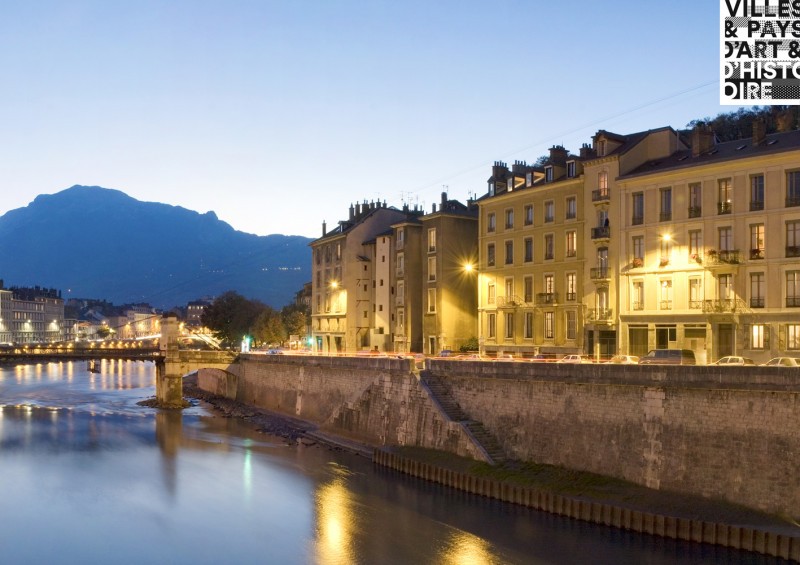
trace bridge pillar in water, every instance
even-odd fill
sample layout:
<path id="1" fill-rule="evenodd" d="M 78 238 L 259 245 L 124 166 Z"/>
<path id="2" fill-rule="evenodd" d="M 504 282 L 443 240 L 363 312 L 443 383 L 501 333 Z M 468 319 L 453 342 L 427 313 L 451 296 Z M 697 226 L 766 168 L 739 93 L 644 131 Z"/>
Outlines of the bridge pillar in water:
<path id="1" fill-rule="evenodd" d="M 182 393 L 183 376 L 181 370 L 179 347 L 179 323 L 175 315 L 164 316 L 161 322 L 161 337 L 159 343 L 159 347 L 164 354 L 163 360 L 158 367 L 156 378 L 156 399 L 160 407 L 169 408 L 176 408 L 183 407 L 184 403 Z"/>

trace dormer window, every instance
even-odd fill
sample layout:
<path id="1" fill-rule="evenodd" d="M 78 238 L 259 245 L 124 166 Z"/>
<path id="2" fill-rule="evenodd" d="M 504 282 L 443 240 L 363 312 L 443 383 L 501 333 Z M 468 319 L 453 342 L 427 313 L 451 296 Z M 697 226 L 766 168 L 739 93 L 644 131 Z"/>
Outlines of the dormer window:
<path id="1" fill-rule="evenodd" d="M 576 175 L 576 162 L 574 161 L 568 161 L 567 164 L 567 177 L 570 178 L 574 178 Z"/>
<path id="2" fill-rule="evenodd" d="M 490 196 L 494 196 L 495 194 L 495 186 L 494 182 L 489 182 L 489 194 Z"/>
<path id="3" fill-rule="evenodd" d="M 551 166 L 546 166 L 545 169 L 545 178 L 546 182 L 552 182 L 553 180 L 553 167 Z"/>
<path id="4" fill-rule="evenodd" d="M 532 186 L 533 178 L 533 176 L 531 172 L 527 172 L 529 173 L 526 173 L 526 187 L 528 187 Z"/>
<path id="5" fill-rule="evenodd" d="M 598 156 L 605 156 L 606 152 L 606 141 L 602 139 L 597 141 L 597 152 Z"/>

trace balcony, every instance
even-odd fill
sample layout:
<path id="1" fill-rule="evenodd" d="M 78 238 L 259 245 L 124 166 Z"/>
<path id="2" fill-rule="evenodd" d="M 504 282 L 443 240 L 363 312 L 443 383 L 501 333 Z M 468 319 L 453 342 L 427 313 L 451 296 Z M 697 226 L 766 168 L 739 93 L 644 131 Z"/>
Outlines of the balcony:
<path id="1" fill-rule="evenodd" d="M 595 281 L 604 281 L 610 279 L 609 271 L 608 267 L 597 267 L 590 269 L 590 278 Z"/>
<path id="2" fill-rule="evenodd" d="M 740 264 L 741 260 L 739 250 L 723 250 L 719 251 L 713 250 L 707 250 L 705 258 L 706 267 L 711 269 L 726 268 Z"/>
<path id="3" fill-rule="evenodd" d="M 662 310 L 672 310 L 672 300 L 661 300 L 659 304 L 659 309 Z"/>
<path id="4" fill-rule="evenodd" d="M 672 216 L 671 212 L 661 212 L 659 216 L 659 221 L 661 222 L 665 222 L 672 221 Z"/>
<path id="5" fill-rule="evenodd" d="M 755 200 L 750 202 L 750 211 L 760 211 L 764 210 L 764 201 L 762 200 Z"/>
<path id="6" fill-rule="evenodd" d="M 785 206 L 788 207 L 795 207 L 800 206 L 800 196 L 787 196 L 785 200 Z"/>
<path id="7" fill-rule="evenodd" d="M 785 249 L 785 255 L 787 258 L 790 257 L 800 257 L 800 246 L 787 246 Z"/>
<path id="8" fill-rule="evenodd" d="M 643 216 L 641 215 L 633 215 L 631 219 L 631 225 L 639 225 L 643 224 Z"/>
<path id="9" fill-rule="evenodd" d="M 592 322 L 599 323 L 604 323 L 609 324 L 613 322 L 613 310 L 606 308 L 594 308 L 588 310 L 587 315 L 588 320 Z"/>
<path id="10" fill-rule="evenodd" d="M 762 297 L 751 297 L 749 302 L 750 306 L 750 308 L 764 308 L 765 306 L 765 299 Z"/>
<path id="11" fill-rule="evenodd" d="M 703 300 L 689 300 L 689 309 L 698 309 L 698 310 L 703 308 Z"/>
<path id="12" fill-rule="evenodd" d="M 592 202 L 598 204 L 607 203 L 610 199 L 609 192 L 607 188 L 603 189 L 597 189 L 592 191 Z"/>
<path id="13" fill-rule="evenodd" d="M 610 226 L 604 226 L 592 228 L 591 232 L 591 236 L 592 240 L 606 240 L 610 239 Z"/>
<path id="14" fill-rule="evenodd" d="M 800 307 L 800 296 L 787 296 L 786 299 L 786 307 Z"/>
<path id="15" fill-rule="evenodd" d="M 742 305 L 738 299 L 712 299 L 712 300 L 703 300 L 703 313 L 712 314 L 717 314 L 734 313 L 741 309 Z"/>
<path id="16" fill-rule="evenodd" d="M 763 260 L 764 258 L 764 249 L 751 249 L 750 252 L 750 259 L 753 260 Z"/>
<path id="17" fill-rule="evenodd" d="M 558 293 L 536 293 L 536 305 L 555 305 L 558 301 Z"/>
<path id="18" fill-rule="evenodd" d="M 702 216 L 702 208 L 698 206 L 690 206 L 688 209 L 688 217 L 691 218 L 698 218 Z"/>
<path id="19" fill-rule="evenodd" d="M 576 293 L 574 292 L 567 292 L 565 296 L 566 301 L 570 302 L 574 302 L 576 299 Z"/>
<path id="20" fill-rule="evenodd" d="M 632 310 L 644 310 L 644 302 L 642 301 L 634 301 L 632 304 Z"/>
<path id="21" fill-rule="evenodd" d="M 732 203 L 730 202 L 718 202 L 717 206 L 719 215 L 726 214 L 731 214 L 732 212 Z"/>

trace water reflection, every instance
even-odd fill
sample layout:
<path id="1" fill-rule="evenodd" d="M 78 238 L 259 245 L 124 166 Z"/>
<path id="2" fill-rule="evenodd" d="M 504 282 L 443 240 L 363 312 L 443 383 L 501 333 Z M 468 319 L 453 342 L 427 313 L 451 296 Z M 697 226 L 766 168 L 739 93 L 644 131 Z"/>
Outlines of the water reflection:
<path id="1" fill-rule="evenodd" d="M 335 464 L 331 464 L 330 468 L 333 475 L 332 479 L 318 487 L 315 499 L 316 503 L 317 523 L 316 536 L 317 562 L 324 565 L 351 563 L 357 560 L 354 552 L 354 531 L 358 530 L 357 515 L 354 509 L 355 505 L 351 491 L 346 487 L 345 480 L 349 473 L 347 469 Z"/>

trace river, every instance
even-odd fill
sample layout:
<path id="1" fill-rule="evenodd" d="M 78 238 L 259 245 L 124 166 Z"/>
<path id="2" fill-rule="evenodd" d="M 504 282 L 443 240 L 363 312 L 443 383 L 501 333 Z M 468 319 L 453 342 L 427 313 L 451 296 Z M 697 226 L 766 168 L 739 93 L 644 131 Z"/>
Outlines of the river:
<path id="1" fill-rule="evenodd" d="M 155 366 L 149 362 L 103 361 L 99 373 L 88 373 L 85 362 L 57 363 L 0 368 L 0 555 L 3 563 L 158 563 L 393 564 L 616 563 L 777 563 L 781 561 L 745 552 L 640 535 L 589 524 L 465 494 L 375 467 L 365 458 L 316 446 L 289 446 L 237 420 L 218 416 L 202 403 L 180 412 L 160 411 L 136 405 L 154 394 Z"/>

